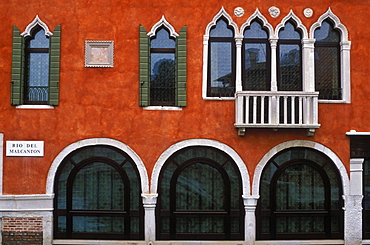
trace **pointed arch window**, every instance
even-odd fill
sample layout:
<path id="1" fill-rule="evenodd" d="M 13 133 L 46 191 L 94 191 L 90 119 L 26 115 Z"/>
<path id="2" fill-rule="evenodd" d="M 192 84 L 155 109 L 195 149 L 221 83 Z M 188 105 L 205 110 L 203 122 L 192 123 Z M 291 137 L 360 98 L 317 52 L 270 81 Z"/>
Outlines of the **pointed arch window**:
<path id="1" fill-rule="evenodd" d="M 285 25 L 279 32 L 279 37 L 277 49 L 277 53 L 278 57 L 277 59 L 278 65 L 277 64 L 278 72 L 278 90 L 283 91 L 302 91 L 302 58 L 301 35 L 295 24 L 294 20 L 289 20 Z"/>
<path id="2" fill-rule="evenodd" d="M 159 197 L 156 209 L 157 223 L 157 239 L 163 240 L 242 240 L 244 231 L 244 209 L 242 199 L 241 178 L 234 161 L 222 152 L 214 148 L 197 146 L 185 148 L 177 152 L 166 161 L 159 179 Z"/>
<path id="3" fill-rule="evenodd" d="M 182 107 L 186 106 L 186 26 L 182 27 L 178 35 L 171 25 L 162 17 L 161 21 L 154 25 L 151 31 L 147 34 L 145 28 L 140 25 L 140 101 L 140 106 L 146 107 L 149 106 L 171 106 Z"/>
<path id="4" fill-rule="evenodd" d="M 297 147 L 285 150 L 273 157 L 267 164 L 262 174 L 260 188 L 261 195 L 257 207 L 257 239 L 261 240 L 268 239 L 274 240 L 285 239 L 328 239 L 343 238 L 343 207 L 341 180 L 338 171 L 335 167 L 334 163 L 328 158 L 315 150 Z"/>
<path id="5" fill-rule="evenodd" d="M 235 92 L 235 71 L 236 67 L 235 62 L 235 40 L 234 38 L 235 34 L 233 28 L 230 26 L 225 18 L 221 17 L 211 29 L 209 35 L 208 55 L 207 96 L 212 97 L 233 97 Z"/>
<path id="6" fill-rule="evenodd" d="M 243 49 L 244 59 L 242 60 L 244 69 L 242 70 L 243 74 L 243 81 L 242 79 L 243 90 L 260 91 L 270 91 L 271 72 L 270 45 L 268 37 L 269 37 L 268 31 L 264 29 L 260 20 L 256 19 L 246 28 L 244 32 Z"/>
<path id="7" fill-rule="evenodd" d="M 326 20 L 322 23 L 321 27 L 315 30 L 314 37 L 316 39 L 315 44 L 315 88 L 319 93 L 319 99 L 338 100 L 342 99 L 342 93 L 340 73 L 340 32 L 334 29 L 332 22 L 330 20 Z"/>
<path id="8" fill-rule="evenodd" d="M 89 146 L 77 150 L 68 155 L 63 161 L 57 171 L 55 179 L 54 190 L 55 195 L 54 202 L 54 237 L 60 239 L 76 239 L 135 240 L 144 238 L 143 231 L 143 216 L 140 181 L 138 172 L 135 164 L 131 158 L 121 151 L 115 148 L 107 146 Z"/>
<path id="9" fill-rule="evenodd" d="M 37 16 L 21 35 L 19 30 L 15 25 L 13 28 L 13 39 L 12 62 L 12 78 L 11 105 L 49 105 L 54 106 L 59 104 L 59 75 L 60 53 L 60 39 L 61 29 L 60 25 L 56 27 L 53 33 L 49 31 L 47 26 Z"/>

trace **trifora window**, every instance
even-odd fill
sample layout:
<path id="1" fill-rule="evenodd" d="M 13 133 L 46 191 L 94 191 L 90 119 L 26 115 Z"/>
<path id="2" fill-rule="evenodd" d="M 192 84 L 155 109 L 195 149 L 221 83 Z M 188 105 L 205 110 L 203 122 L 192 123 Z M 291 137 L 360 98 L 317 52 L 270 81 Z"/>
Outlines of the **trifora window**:
<path id="1" fill-rule="evenodd" d="M 79 149 L 71 153 L 64 159 L 57 172 L 55 180 L 54 219 L 54 237 L 60 239 L 90 239 L 127 240 L 144 239 L 143 232 L 143 217 L 141 195 L 140 197 L 141 190 L 138 172 L 136 166 L 131 158 L 121 151 L 115 148 L 106 146 L 92 146 Z"/>
<path id="2" fill-rule="evenodd" d="M 273 240 L 288 239 L 328 239 L 343 238 L 343 207 L 341 182 L 339 174 L 332 161 L 321 153 L 311 149 L 299 148 L 292 148 L 284 151 L 273 157 L 267 164 L 262 174 L 260 188 L 260 199 L 257 206 L 257 239 L 262 240 L 269 239 Z"/>
<path id="3" fill-rule="evenodd" d="M 222 152 L 214 148 L 200 147 L 188 147 L 177 152 L 166 161 L 159 179 L 159 198 L 156 211 L 157 221 L 157 238 L 161 240 L 244 240 L 244 209 L 242 201 L 241 178 L 235 163 L 231 158 Z"/>

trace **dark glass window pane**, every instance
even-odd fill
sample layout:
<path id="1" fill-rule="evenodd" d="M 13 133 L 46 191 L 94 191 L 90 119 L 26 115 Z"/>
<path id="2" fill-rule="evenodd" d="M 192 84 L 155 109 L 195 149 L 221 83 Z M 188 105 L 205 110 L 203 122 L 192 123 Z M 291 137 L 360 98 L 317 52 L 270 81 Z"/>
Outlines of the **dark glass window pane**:
<path id="1" fill-rule="evenodd" d="M 172 38 L 170 38 L 169 33 L 166 29 L 162 28 L 160 30 L 156 32 L 156 36 L 151 41 L 151 48 L 175 48 L 176 43 L 174 39 Z"/>
<path id="2" fill-rule="evenodd" d="M 163 103 L 170 105 L 174 104 L 175 100 L 175 53 L 151 53 L 151 76 L 150 93 L 151 105 L 160 105 Z"/>
<path id="3" fill-rule="evenodd" d="M 325 218 L 323 217 L 308 216 L 302 217 L 296 217 L 292 216 L 294 217 L 277 217 L 276 224 L 277 222 L 276 232 L 279 233 L 298 233 L 319 232 L 325 232 Z"/>
<path id="4" fill-rule="evenodd" d="M 216 26 L 211 29 L 210 32 L 210 37 L 233 37 L 234 35 L 233 31 L 230 29 L 229 29 L 227 24 L 225 20 L 221 19 L 217 21 Z"/>
<path id="5" fill-rule="evenodd" d="M 315 87 L 316 91 L 319 91 L 319 98 L 324 99 L 341 99 L 341 92 L 339 82 L 339 65 L 338 61 L 339 57 L 338 47 L 318 47 L 318 45 L 315 49 Z"/>
<path id="6" fill-rule="evenodd" d="M 339 32 L 334 29 L 332 24 L 328 21 L 324 21 L 321 27 L 315 30 L 315 37 L 316 41 L 315 46 L 315 87 L 316 91 L 319 91 L 319 99 L 328 99 L 337 100 L 342 98 L 342 91 L 340 83 L 340 66 L 339 62 L 340 58 L 340 52 L 339 48 L 340 36 Z"/>
<path id="7" fill-rule="evenodd" d="M 177 222 L 176 233 L 224 233 L 224 218 L 222 217 L 179 217 L 178 219 L 177 217 Z"/>
<path id="8" fill-rule="evenodd" d="M 67 181 L 70 173 L 74 166 L 69 160 L 66 165 L 64 167 L 59 177 L 58 188 L 58 208 L 61 209 L 66 209 L 66 204 L 67 196 L 66 198 L 67 192 Z"/>
<path id="9" fill-rule="evenodd" d="M 297 91 L 301 90 L 302 86 L 301 75 L 301 54 L 300 45 L 296 44 L 279 44 L 279 53 L 280 77 L 279 90 L 284 91 Z"/>
<path id="10" fill-rule="evenodd" d="M 45 37 L 45 33 L 43 29 L 41 29 L 35 34 L 34 39 L 31 39 L 30 42 L 29 47 L 32 48 L 49 48 L 49 39 L 46 35 Z"/>
<path id="11" fill-rule="evenodd" d="M 210 42 L 210 66 L 211 82 L 210 84 L 212 93 L 222 93 L 229 90 L 233 83 L 233 77 L 232 71 L 233 73 L 232 62 L 232 43 L 228 42 Z"/>
<path id="12" fill-rule="evenodd" d="M 279 178 L 277 182 L 276 189 L 276 210 L 302 210 L 306 209 L 310 210 L 319 209 L 324 209 L 325 196 L 325 192 L 323 180 L 318 172 L 310 166 L 302 164 L 298 164 L 287 168 Z"/>
<path id="13" fill-rule="evenodd" d="M 57 231 L 60 232 L 66 232 L 66 216 L 61 216 L 59 217 L 58 218 L 58 227 Z"/>
<path id="14" fill-rule="evenodd" d="M 76 176 L 73 185 L 73 194 L 72 209 L 85 209 L 108 210 L 117 210 L 124 209 L 124 186 L 121 175 L 111 166 L 104 163 L 96 162 L 86 166 L 79 171 Z"/>
<path id="15" fill-rule="evenodd" d="M 49 53 L 30 53 L 29 56 L 28 82 L 27 93 L 27 101 L 48 101 L 48 90 L 49 68 Z"/>
<path id="16" fill-rule="evenodd" d="M 300 34 L 296 29 L 295 31 L 295 27 L 291 22 L 287 22 L 283 28 L 279 32 L 279 39 L 286 39 L 295 40 L 299 40 L 301 39 L 301 35 Z"/>
<path id="17" fill-rule="evenodd" d="M 316 29 L 314 33 L 314 37 L 316 40 L 316 42 L 340 42 L 340 33 L 334 29 L 332 24 L 327 21 L 324 21 L 321 26 L 320 28 Z"/>
<path id="18" fill-rule="evenodd" d="M 122 217 L 104 217 L 84 216 L 74 216 L 73 219 L 73 232 L 120 232 L 124 233 L 124 218 Z"/>
<path id="19" fill-rule="evenodd" d="M 244 38 L 253 39 L 267 39 L 268 37 L 268 35 L 266 31 L 262 29 L 262 28 L 261 24 L 256 21 L 253 21 L 250 26 L 249 28 L 244 31 Z"/>
<path id="20" fill-rule="evenodd" d="M 260 91 L 264 91 L 269 90 L 267 86 L 267 82 L 266 82 L 268 74 L 267 73 L 267 63 L 266 56 L 267 48 L 265 43 L 245 43 L 244 48 L 245 46 L 245 80 L 244 89 L 247 90 Z"/>
<path id="21" fill-rule="evenodd" d="M 214 168 L 207 164 L 199 163 L 194 163 L 183 170 L 177 179 L 176 190 L 176 210 L 223 210 L 225 209 L 224 205 L 225 187 L 221 174 Z"/>

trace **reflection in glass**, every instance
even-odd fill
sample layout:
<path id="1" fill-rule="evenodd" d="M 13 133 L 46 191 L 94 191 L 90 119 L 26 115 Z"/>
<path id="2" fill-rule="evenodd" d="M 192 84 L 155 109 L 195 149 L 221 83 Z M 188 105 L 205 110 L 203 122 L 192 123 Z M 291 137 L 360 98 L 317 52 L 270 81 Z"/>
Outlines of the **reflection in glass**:
<path id="1" fill-rule="evenodd" d="M 229 97 L 233 97 L 235 92 L 235 71 L 234 58 L 235 48 L 234 33 L 232 29 L 228 26 L 226 20 L 220 18 L 215 25 L 210 31 L 209 45 L 208 70 L 209 68 L 208 77 L 208 96 Z"/>
<path id="2" fill-rule="evenodd" d="M 300 45 L 284 44 L 279 44 L 279 68 L 280 74 L 279 76 L 280 80 L 279 89 L 283 91 L 297 91 L 302 89 L 301 72 L 301 56 Z"/>
<path id="3" fill-rule="evenodd" d="M 253 21 L 248 29 L 245 30 L 244 35 L 244 69 L 243 90 L 260 91 L 265 91 L 269 90 L 269 64 L 267 63 L 269 60 L 269 47 L 268 36 L 266 31 L 262 29 L 262 25 L 258 21 Z"/>
<path id="4" fill-rule="evenodd" d="M 278 69 L 278 86 L 280 91 L 298 91 L 302 90 L 302 84 L 301 49 L 301 45 L 300 41 L 301 37 L 300 33 L 296 30 L 293 22 L 288 21 L 283 28 L 279 31 L 278 54 L 278 60 L 279 64 Z"/>
<path id="5" fill-rule="evenodd" d="M 232 87 L 233 82 L 232 65 L 232 43 L 228 42 L 211 42 L 210 45 L 210 55 L 211 67 L 210 65 L 211 73 L 211 85 L 210 83 L 212 93 L 221 93 L 228 90 L 228 88 Z"/>
<path id="6" fill-rule="evenodd" d="M 86 166 L 79 171 L 75 177 L 73 185 L 72 196 L 72 208 L 77 209 L 114 210 L 125 209 L 124 204 L 124 184 L 121 176 L 115 168 L 107 164 L 99 162 L 95 162 Z"/>

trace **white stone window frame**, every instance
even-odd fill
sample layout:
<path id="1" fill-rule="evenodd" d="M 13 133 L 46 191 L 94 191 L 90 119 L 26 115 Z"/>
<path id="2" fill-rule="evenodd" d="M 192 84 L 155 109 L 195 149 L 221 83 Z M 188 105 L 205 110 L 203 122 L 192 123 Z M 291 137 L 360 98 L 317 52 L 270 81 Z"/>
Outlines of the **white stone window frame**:
<path id="1" fill-rule="evenodd" d="M 114 67 L 114 41 L 85 41 L 85 67 L 106 67 L 110 68 Z M 93 61 L 92 58 L 92 49 L 94 49 L 95 48 L 102 48 L 107 49 L 107 58 L 106 56 L 107 62 L 103 62 Z"/>
<path id="2" fill-rule="evenodd" d="M 228 25 L 233 27 L 235 32 L 236 48 L 236 79 L 235 83 L 236 91 L 242 91 L 242 43 L 244 30 L 250 25 L 253 20 L 258 19 L 262 21 L 263 27 L 268 29 L 271 53 L 271 87 L 270 91 L 278 91 L 277 84 L 277 50 L 278 36 L 279 32 L 289 20 L 293 20 L 296 24 L 296 28 L 300 30 L 301 34 L 302 54 L 302 91 L 307 92 L 315 92 L 315 75 L 314 46 L 315 42 L 314 35 L 314 31 L 322 25 L 322 22 L 328 18 L 334 23 L 334 27 L 341 32 L 340 66 L 341 76 L 342 100 L 319 100 L 320 103 L 350 103 L 351 98 L 350 93 L 350 49 L 351 43 L 348 39 L 348 32 L 345 26 L 342 24 L 337 16 L 333 14 L 330 7 L 326 13 L 319 17 L 318 21 L 312 25 L 309 32 L 292 10 L 282 20 L 276 27 L 275 30 L 257 8 L 255 11 L 241 27 L 239 33 L 238 27 L 222 6 L 220 11 L 216 14 L 211 22 L 207 25 L 205 34 L 203 38 L 203 66 L 202 89 L 202 96 L 204 100 L 234 100 L 234 97 L 211 97 L 207 96 L 208 62 L 208 57 L 209 35 L 211 29 L 222 16 L 228 20 Z"/>
<path id="3" fill-rule="evenodd" d="M 342 100 L 319 100 L 319 102 L 324 103 L 351 103 L 351 96 L 350 89 L 351 91 L 350 80 L 350 55 L 351 43 L 348 39 L 348 32 L 347 28 L 343 25 L 338 17 L 332 12 L 330 8 L 325 13 L 319 17 L 318 21 L 313 24 L 310 29 L 310 40 L 314 40 L 314 33 L 317 28 L 320 28 L 323 22 L 328 19 L 331 20 L 334 25 L 334 29 L 340 32 L 341 36 L 340 47 L 340 76 L 341 82 L 340 80 L 342 91 Z M 312 57 L 312 65 L 314 68 L 314 57 Z M 314 78 L 314 74 L 313 72 L 313 80 Z"/>
<path id="4" fill-rule="evenodd" d="M 235 34 L 236 44 L 237 47 L 236 52 L 237 61 L 241 59 L 241 52 L 242 38 L 239 33 L 237 24 L 233 21 L 231 16 L 227 13 L 223 7 L 222 7 L 220 11 L 216 14 L 211 22 L 207 25 L 205 33 L 203 37 L 203 61 L 202 92 L 202 96 L 204 100 L 234 100 L 234 97 L 213 97 L 207 96 L 208 76 L 208 60 L 209 42 L 210 32 L 212 27 L 216 26 L 217 21 L 223 17 L 227 20 L 227 24 L 232 27 Z M 241 68 L 240 64 L 236 61 L 236 73 L 241 75 Z M 237 90 L 239 89 L 236 81 L 235 85 Z M 240 47 L 238 52 L 238 46 Z M 241 87 L 241 82 L 239 82 L 239 83 Z"/>

